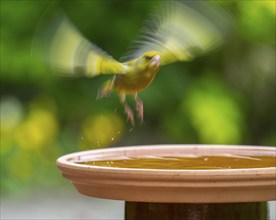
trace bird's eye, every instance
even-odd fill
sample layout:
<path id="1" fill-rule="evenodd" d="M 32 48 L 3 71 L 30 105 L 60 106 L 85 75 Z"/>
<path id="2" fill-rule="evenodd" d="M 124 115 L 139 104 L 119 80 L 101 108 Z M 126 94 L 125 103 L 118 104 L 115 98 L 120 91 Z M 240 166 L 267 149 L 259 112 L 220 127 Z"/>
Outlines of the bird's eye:
<path id="1" fill-rule="evenodd" d="M 151 60 L 153 58 L 149 56 L 145 56 L 146 61 L 147 60 Z"/>

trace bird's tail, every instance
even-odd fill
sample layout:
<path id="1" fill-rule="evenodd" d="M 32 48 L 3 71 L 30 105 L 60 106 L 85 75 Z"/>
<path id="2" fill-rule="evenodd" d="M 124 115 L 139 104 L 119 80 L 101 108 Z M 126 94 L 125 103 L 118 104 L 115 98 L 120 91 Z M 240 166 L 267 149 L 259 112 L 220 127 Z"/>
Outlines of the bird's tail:
<path id="1" fill-rule="evenodd" d="M 107 81 L 101 85 L 101 86 L 98 90 L 97 99 L 101 99 L 101 98 L 109 96 L 113 89 L 113 83 L 114 85 L 113 81 L 115 80 L 109 80 Z"/>

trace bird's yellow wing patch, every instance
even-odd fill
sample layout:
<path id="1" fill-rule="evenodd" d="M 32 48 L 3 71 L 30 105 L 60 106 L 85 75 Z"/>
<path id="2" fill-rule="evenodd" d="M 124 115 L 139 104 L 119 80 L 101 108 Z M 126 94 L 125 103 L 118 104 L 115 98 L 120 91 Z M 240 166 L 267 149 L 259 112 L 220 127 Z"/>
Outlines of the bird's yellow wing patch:
<path id="1" fill-rule="evenodd" d="M 223 43 L 226 32 L 231 25 L 232 19 L 229 14 L 220 7 L 216 6 L 212 6 L 202 1 L 185 1 L 179 2 L 175 1 L 161 2 L 161 5 L 146 24 L 139 39 L 132 45 L 131 51 L 126 54 L 123 58 L 123 60 L 131 60 L 142 55 L 148 51 L 159 51 L 161 58 L 161 65 L 163 65 L 179 61 L 188 61 L 194 58 L 210 51 L 217 47 Z"/>
<path id="2" fill-rule="evenodd" d="M 112 74 L 123 73 L 125 69 L 125 66 L 111 57 L 111 56 L 83 37 L 81 33 L 77 29 L 69 20 L 66 16 L 61 13 L 55 17 L 51 23 L 47 25 L 43 24 L 43 30 L 39 32 L 39 36 L 44 36 L 36 38 L 43 44 L 45 41 L 46 47 L 39 47 L 40 52 L 42 51 L 51 68 L 57 73 L 69 76 L 78 76 L 85 75 L 83 76 L 93 77 L 100 74 Z"/>

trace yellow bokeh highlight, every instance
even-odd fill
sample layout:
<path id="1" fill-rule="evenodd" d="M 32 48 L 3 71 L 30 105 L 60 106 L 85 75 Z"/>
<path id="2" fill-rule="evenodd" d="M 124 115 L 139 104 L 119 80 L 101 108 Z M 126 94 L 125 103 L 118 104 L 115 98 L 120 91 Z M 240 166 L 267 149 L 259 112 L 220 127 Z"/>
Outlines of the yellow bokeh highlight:
<path id="1" fill-rule="evenodd" d="M 276 14 L 276 1 L 272 0 L 265 0 L 261 1 L 256 1 L 255 3 L 259 6 L 266 8 L 268 10 L 274 15 Z"/>
<path id="2" fill-rule="evenodd" d="M 112 113 L 113 112 L 109 113 L 105 112 L 107 113 L 102 113 L 90 116 L 85 119 L 82 127 L 81 138 L 84 142 L 86 148 L 100 148 L 109 146 L 120 138 L 123 132 L 124 126 L 122 119 L 116 114 Z"/>
<path id="3" fill-rule="evenodd" d="M 55 116 L 50 112 L 43 109 L 36 108 L 32 109 L 27 117 L 16 130 L 15 134 L 15 138 L 19 146 L 25 149 L 33 149 L 42 148 L 52 144 L 56 141 L 56 139 L 58 132 L 58 124 Z"/>

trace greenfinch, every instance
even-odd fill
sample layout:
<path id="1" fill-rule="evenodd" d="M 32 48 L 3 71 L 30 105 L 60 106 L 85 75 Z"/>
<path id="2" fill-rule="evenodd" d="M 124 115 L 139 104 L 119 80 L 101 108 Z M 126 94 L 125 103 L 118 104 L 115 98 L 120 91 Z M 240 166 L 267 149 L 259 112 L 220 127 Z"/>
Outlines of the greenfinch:
<path id="1" fill-rule="evenodd" d="M 84 37 L 66 16 L 64 13 L 59 13 L 53 20 L 48 28 L 42 27 L 43 30 L 48 30 L 47 35 L 43 35 L 44 45 L 46 44 L 46 61 L 55 72 L 61 74 L 68 76 L 79 76 L 94 77 L 103 74 L 114 74 L 113 78 L 104 83 L 99 89 L 97 98 L 99 99 L 109 95 L 112 91 L 116 91 L 123 106 L 127 118 L 134 127 L 135 121 L 134 113 L 132 109 L 126 102 L 126 95 L 130 94 L 134 97 L 136 108 L 137 116 L 141 123 L 143 122 L 143 103 L 138 93 L 148 87 L 154 79 L 161 66 L 180 61 L 189 61 L 216 48 L 223 43 L 231 19 L 225 10 L 217 6 L 212 6 L 201 1 L 189 1 L 185 2 L 177 1 L 161 1 L 160 4 L 149 19 L 138 38 L 132 45 L 130 51 L 124 55 L 119 62 Z"/>

